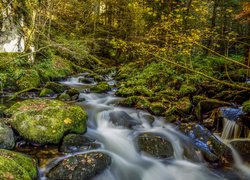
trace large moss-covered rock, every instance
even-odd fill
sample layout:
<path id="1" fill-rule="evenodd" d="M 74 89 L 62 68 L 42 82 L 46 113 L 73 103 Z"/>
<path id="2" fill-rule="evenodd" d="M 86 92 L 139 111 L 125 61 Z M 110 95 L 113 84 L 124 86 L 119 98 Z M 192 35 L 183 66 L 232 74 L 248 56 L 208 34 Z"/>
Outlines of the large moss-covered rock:
<path id="1" fill-rule="evenodd" d="M 153 134 L 145 133 L 146 134 L 142 134 L 137 137 L 137 140 L 139 151 L 142 151 L 147 153 L 155 157 L 160 158 L 167 158 L 172 157 L 174 153 L 172 145 L 169 141 L 159 136 L 157 136 Z"/>
<path id="2" fill-rule="evenodd" d="M 106 92 L 110 90 L 111 90 L 111 88 L 107 82 L 101 82 L 99 83 L 95 86 L 90 89 L 92 91 L 96 93 L 101 93 Z"/>
<path id="3" fill-rule="evenodd" d="M 38 72 L 35 70 L 18 70 L 20 71 L 16 71 L 15 75 L 17 88 L 20 90 L 28 89 L 29 88 L 38 87 L 40 83 L 40 78 Z"/>
<path id="4" fill-rule="evenodd" d="M 32 100 L 26 100 L 15 104 L 6 111 L 8 113 L 12 115 L 8 121 L 17 132 L 27 140 L 32 141 L 43 144 L 46 143 L 51 143 L 58 144 L 65 134 L 70 132 L 79 133 L 83 133 L 86 129 L 86 124 L 87 116 L 81 107 L 74 105 L 70 105 L 58 100 L 40 99 L 34 99 Z"/>
<path id="5" fill-rule="evenodd" d="M 51 90 L 52 90 L 56 93 L 62 93 L 71 88 L 68 87 L 68 86 L 54 82 L 47 82 L 45 86 L 43 87 Z"/>
<path id="6" fill-rule="evenodd" d="M 110 164 L 111 166 L 111 158 L 107 155 L 100 152 L 90 152 L 92 153 L 80 154 L 76 155 L 66 158 L 58 163 L 55 167 L 53 167 L 47 175 L 49 179 L 54 180 L 66 180 L 70 179 L 79 180 L 86 180 L 91 179 L 91 178 L 105 170 Z"/>
<path id="7" fill-rule="evenodd" d="M 142 96 L 130 96 L 132 97 L 128 97 L 124 99 L 120 102 L 119 101 L 119 105 L 130 107 L 134 107 L 142 109 L 148 109 L 150 105 L 150 102 L 147 100 L 148 99 Z"/>
<path id="8" fill-rule="evenodd" d="M 68 134 L 68 135 L 64 137 L 62 144 L 59 149 L 62 152 L 70 153 L 74 152 L 78 152 L 86 150 L 95 149 L 100 147 L 100 144 L 96 143 L 95 142 L 94 140 L 87 137 L 83 135 L 77 134 Z"/>
<path id="9" fill-rule="evenodd" d="M 10 149 L 14 148 L 15 144 L 15 139 L 14 134 L 11 128 L 10 128 L 2 122 L 0 122 L 0 148 L 6 149 Z"/>
<path id="10" fill-rule="evenodd" d="M 38 172 L 36 166 L 36 162 L 31 158 L 27 156 L 20 153 L 10 151 L 6 150 L 0 149 L 0 179 L 5 180 L 13 179 L 22 180 L 33 180 L 37 179 L 38 175 Z"/>

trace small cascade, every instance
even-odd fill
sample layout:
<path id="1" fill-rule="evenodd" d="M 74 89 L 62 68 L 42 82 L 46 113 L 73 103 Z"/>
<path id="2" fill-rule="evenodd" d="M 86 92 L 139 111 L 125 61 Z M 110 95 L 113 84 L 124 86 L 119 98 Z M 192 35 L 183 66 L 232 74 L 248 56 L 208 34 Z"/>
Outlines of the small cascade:
<path id="1" fill-rule="evenodd" d="M 243 113 L 242 109 L 238 108 L 228 108 L 222 107 L 224 108 L 220 108 L 222 119 L 223 117 L 223 129 L 221 137 L 223 139 L 231 139 L 238 138 L 241 136 L 242 132 L 244 129 L 242 125 L 238 123 L 240 117 Z"/>
<path id="2" fill-rule="evenodd" d="M 235 165 L 236 168 L 246 176 L 246 179 L 249 179 L 250 177 L 250 167 L 245 164 L 242 159 L 238 152 L 234 149 L 232 145 L 228 144 L 228 147 L 231 149 Z"/>
<path id="3" fill-rule="evenodd" d="M 226 118 L 224 118 L 223 121 L 223 129 L 221 137 L 223 139 L 230 139 L 239 138 L 242 130 L 242 127 L 239 125 L 238 125 L 236 121 L 232 121 Z"/>

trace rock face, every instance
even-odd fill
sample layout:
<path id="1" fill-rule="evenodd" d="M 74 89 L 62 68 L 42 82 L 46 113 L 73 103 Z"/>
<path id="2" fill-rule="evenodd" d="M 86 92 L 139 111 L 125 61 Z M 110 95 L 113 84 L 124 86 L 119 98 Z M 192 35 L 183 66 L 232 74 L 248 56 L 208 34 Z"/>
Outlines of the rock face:
<path id="1" fill-rule="evenodd" d="M 7 149 L 13 149 L 15 145 L 15 141 L 14 134 L 11 128 L 10 128 L 2 122 L 0 122 L 0 148 Z"/>
<path id="2" fill-rule="evenodd" d="M 95 143 L 94 140 L 88 138 L 82 135 L 76 134 L 68 134 L 68 135 L 64 137 L 62 144 L 59 149 L 62 152 L 70 153 L 74 152 L 78 152 L 86 150 L 95 149 L 100 147 L 100 144 Z"/>
<path id="3" fill-rule="evenodd" d="M 20 153 L 18 153 L 6 150 L 0 149 L 0 179 L 18 179 L 29 180 L 33 180 L 37 179 L 38 173 L 36 166 L 36 162 L 31 158 L 27 156 Z"/>
<path id="4" fill-rule="evenodd" d="M 167 158 L 172 157 L 174 153 L 172 145 L 169 141 L 159 136 L 157 136 L 153 134 L 143 134 L 138 136 L 137 140 L 139 151 L 142 151 L 147 153 L 155 157 L 160 158 Z"/>
<path id="5" fill-rule="evenodd" d="M 34 99 L 32 100 L 26 100 L 15 104 L 10 108 L 6 112 L 12 115 L 8 121 L 11 125 L 21 136 L 30 141 L 42 144 L 52 143 L 55 144 L 59 143 L 65 134 L 70 132 L 75 133 L 82 133 L 86 130 L 86 126 L 87 116 L 81 107 L 74 105 L 70 105 L 63 102 L 57 100 L 39 99 Z"/>
<path id="6" fill-rule="evenodd" d="M 249 162 L 250 162 L 250 140 L 248 139 L 240 139 L 242 140 L 238 139 L 240 140 L 232 140 L 230 143 L 233 147 L 240 155 L 243 159 L 244 161 Z"/>
<path id="7" fill-rule="evenodd" d="M 192 123 L 188 123 L 190 124 L 183 124 L 180 126 L 180 130 L 189 137 L 190 137 L 194 145 L 197 149 L 201 151 L 205 159 L 210 162 L 220 162 L 224 156 L 225 153 L 230 152 L 230 149 L 223 143 L 219 140 L 213 135 L 211 134 L 209 130 L 198 124 Z"/>
<path id="8" fill-rule="evenodd" d="M 111 165 L 111 158 L 107 155 L 100 152 L 91 152 L 93 153 L 80 154 L 72 156 L 61 161 L 54 167 L 49 171 L 48 175 L 47 175 L 49 180 L 66 180 L 70 179 L 79 180 L 87 180 L 100 173 L 106 169 L 107 167 Z"/>
<path id="9" fill-rule="evenodd" d="M 109 114 L 110 116 L 110 121 L 114 124 L 119 126 L 123 126 L 129 128 L 130 128 L 137 125 L 141 125 L 141 122 L 136 120 L 136 119 L 133 118 L 125 112 L 123 111 L 114 111 Z"/>

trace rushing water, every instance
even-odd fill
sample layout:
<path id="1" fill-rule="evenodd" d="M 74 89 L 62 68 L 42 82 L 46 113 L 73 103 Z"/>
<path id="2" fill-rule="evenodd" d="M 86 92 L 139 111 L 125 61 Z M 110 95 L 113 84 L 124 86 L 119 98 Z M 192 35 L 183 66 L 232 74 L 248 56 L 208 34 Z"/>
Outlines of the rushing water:
<path id="1" fill-rule="evenodd" d="M 76 103 L 85 109 L 88 114 L 88 128 L 86 136 L 97 140 L 102 146 L 97 150 L 109 154 L 112 158 L 112 165 L 103 173 L 93 178 L 93 180 L 174 180 L 184 180 L 182 179 L 198 180 L 231 179 L 231 178 L 225 178 L 224 174 L 218 171 L 207 168 L 205 164 L 200 157 L 194 150 L 188 138 L 177 131 L 174 126 L 165 123 L 161 117 L 154 117 L 155 119 L 153 126 L 148 122 L 146 116 L 151 115 L 146 112 L 130 108 L 120 107 L 116 105 L 120 98 L 114 96 L 112 92 L 105 94 L 86 93 L 87 91 L 88 85 L 79 82 L 79 77 L 75 77 L 63 82 L 62 83 L 81 90 L 80 99 L 84 97 L 85 101 Z M 138 151 L 135 144 L 135 139 L 138 135 L 146 132 L 155 133 L 169 140 L 173 147 L 174 153 L 174 157 L 167 159 L 161 160 L 139 152 Z M 125 115 L 142 124 L 129 129 L 122 126 L 115 125 L 110 122 L 111 114 L 116 113 L 120 114 L 120 118 Z M 184 149 L 188 149 L 196 158 L 196 163 L 188 161 L 184 155 Z M 56 162 L 68 156 L 64 156 L 56 159 L 52 165 L 47 166 L 47 169 L 41 169 L 41 175 L 48 171 Z M 108 79 L 110 84 L 116 83 L 112 79 Z M 46 179 L 43 174 L 41 179 Z"/>

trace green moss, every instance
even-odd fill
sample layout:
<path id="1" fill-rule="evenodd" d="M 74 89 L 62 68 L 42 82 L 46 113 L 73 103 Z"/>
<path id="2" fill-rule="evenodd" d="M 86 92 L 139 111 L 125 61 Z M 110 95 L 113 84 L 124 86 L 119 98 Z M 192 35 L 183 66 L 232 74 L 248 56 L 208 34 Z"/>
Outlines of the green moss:
<path id="1" fill-rule="evenodd" d="M 58 99 L 63 100 L 70 100 L 71 98 L 69 97 L 71 96 L 65 93 L 64 93 L 62 94 L 58 97 Z"/>
<path id="2" fill-rule="evenodd" d="M 243 111 L 247 112 L 245 113 L 250 113 L 250 100 L 246 101 L 243 103 Z"/>
<path id="3" fill-rule="evenodd" d="M 183 84 L 180 89 L 179 92 L 180 96 L 182 97 L 192 94 L 194 94 L 197 90 L 193 85 L 189 85 Z"/>
<path id="4" fill-rule="evenodd" d="M 68 86 L 54 82 L 47 82 L 45 86 L 43 87 L 49 89 L 55 92 L 56 93 L 62 93 L 71 88 L 68 87 Z"/>
<path id="5" fill-rule="evenodd" d="M 148 109 L 150 105 L 150 102 L 147 100 L 148 99 L 142 96 L 132 96 L 127 98 L 126 98 L 122 100 L 119 104 L 125 106 L 130 107 L 134 107 L 142 109 Z"/>
<path id="6" fill-rule="evenodd" d="M 54 94 L 56 93 L 52 90 L 47 88 L 43 88 L 39 95 L 41 97 L 46 97 Z"/>
<path id="7" fill-rule="evenodd" d="M 166 112 L 166 108 L 164 104 L 160 102 L 154 102 L 150 104 L 150 108 L 149 109 L 152 114 L 157 115 L 162 115 Z"/>
<path id="8" fill-rule="evenodd" d="M 9 119 L 9 122 L 13 128 L 17 130 L 19 134 L 28 140 L 43 144 L 50 143 L 56 144 L 60 142 L 66 132 L 67 133 L 71 132 L 78 133 L 82 133 L 86 130 L 86 126 L 87 116 L 81 107 L 73 105 L 69 105 L 63 102 L 55 100 L 41 99 L 35 99 L 33 100 L 26 100 L 22 102 L 16 103 L 6 111 L 13 116 Z"/>
<path id="9" fill-rule="evenodd" d="M 111 88 L 108 84 L 107 82 L 101 82 L 99 83 L 95 86 L 90 89 L 92 91 L 96 93 L 101 93 L 106 92 L 110 90 L 111 90 Z"/>
<path id="10" fill-rule="evenodd" d="M 70 88 L 70 89 L 66 91 L 66 95 L 67 94 L 71 97 L 76 96 L 74 95 L 79 95 L 80 93 L 77 89 L 73 88 Z"/>
<path id="11" fill-rule="evenodd" d="M 27 156 L 20 153 L 10 151 L 6 150 L 0 149 L 0 179 L 23 179 L 32 180 L 37 179 L 38 172 L 36 167 L 36 163 L 34 160 Z"/>
<path id="12" fill-rule="evenodd" d="M 15 74 L 14 76 L 16 80 L 16 84 L 19 90 L 22 90 L 34 87 L 38 87 L 40 83 L 40 79 L 39 75 L 36 70 L 24 70 L 20 69 L 22 70 L 17 70 L 16 69 Z"/>

